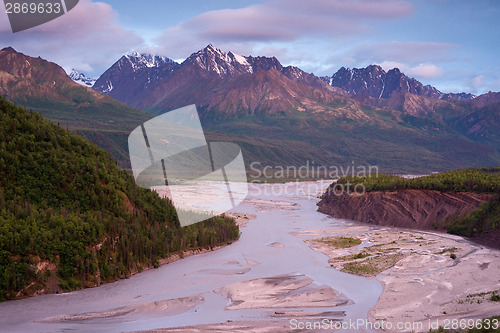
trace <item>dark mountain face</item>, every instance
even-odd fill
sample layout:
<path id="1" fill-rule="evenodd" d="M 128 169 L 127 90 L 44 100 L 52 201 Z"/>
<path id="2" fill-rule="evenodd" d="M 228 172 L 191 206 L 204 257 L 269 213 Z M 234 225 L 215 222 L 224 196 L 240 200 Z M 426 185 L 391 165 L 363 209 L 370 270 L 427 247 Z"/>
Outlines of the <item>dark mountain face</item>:
<path id="1" fill-rule="evenodd" d="M 368 96 L 374 98 L 389 98 L 395 94 L 410 93 L 439 99 L 443 94 L 435 88 L 429 85 L 425 86 L 418 81 L 403 74 L 399 69 L 395 68 L 386 72 L 379 65 L 371 65 L 365 68 L 354 68 L 352 69 L 343 67 L 331 77 L 322 77 L 323 80 L 332 86 L 341 88 L 353 95 L 359 95 Z"/>
<path id="2" fill-rule="evenodd" d="M 374 98 L 390 98 L 395 95 L 409 93 L 421 96 L 452 101 L 463 101 L 472 100 L 475 96 L 471 94 L 463 93 L 452 93 L 444 94 L 434 87 L 430 85 L 424 85 L 416 79 L 408 77 L 397 68 L 392 69 L 386 72 L 379 65 L 371 65 L 365 68 L 354 68 L 352 69 L 343 67 L 336 72 L 332 77 L 322 77 L 321 79 L 328 83 L 329 85 L 343 89 L 353 96 L 357 96 L 357 99 L 369 97 Z"/>
<path id="3" fill-rule="evenodd" d="M 441 98 L 442 100 L 457 101 L 468 101 L 472 100 L 476 98 L 476 96 L 470 93 L 466 93 L 462 92 L 463 93 L 450 93 L 444 94 Z"/>
<path id="4" fill-rule="evenodd" d="M 358 68 L 351 69 L 343 67 L 336 72 L 332 77 L 324 77 L 323 80 L 332 86 L 341 88 L 353 95 L 360 94 L 378 98 L 382 96 L 384 92 L 385 78 L 386 74 L 381 67 L 373 65 L 368 67 L 365 69 L 356 69 Z"/>
<path id="5" fill-rule="evenodd" d="M 179 64 L 170 59 L 165 57 L 135 53 L 131 55 L 126 55 L 121 58 L 107 70 L 100 77 L 94 84 L 93 89 L 110 96 L 129 105 L 134 105 L 136 101 L 141 95 L 143 91 L 155 86 L 156 83 L 170 75 L 172 71 L 179 67 Z"/>

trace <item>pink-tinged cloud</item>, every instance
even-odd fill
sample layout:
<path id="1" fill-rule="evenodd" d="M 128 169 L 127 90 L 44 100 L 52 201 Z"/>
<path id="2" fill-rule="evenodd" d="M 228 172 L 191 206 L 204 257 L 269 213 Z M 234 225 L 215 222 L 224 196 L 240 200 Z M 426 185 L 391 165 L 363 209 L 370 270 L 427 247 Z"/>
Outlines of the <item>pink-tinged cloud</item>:
<path id="1" fill-rule="evenodd" d="M 132 49 L 141 45 L 144 41 L 133 32 L 125 29 L 117 23 L 118 14 L 108 4 L 86 0 L 80 0 L 76 7 L 64 15 L 47 23 L 25 31 L 13 34 L 8 26 L 1 24 L 0 44 L 12 46 L 17 50 L 32 56 L 39 56 L 55 62 L 67 69 L 74 68 L 85 71 L 92 71 L 95 66 L 109 66 L 124 53 L 128 53 Z"/>
<path id="2" fill-rule="evenodd" d="M 476 89 L 483 88 L 484 84 L 485 86 L 484 79 L 485 81 L 485 76 L 483 75 L 479 75 L 471 79 L 472 86 Z"/>
<path id="3" fill-rule="evenodd" d="M 424 63 L 413 66 L 403 63 L 391 61 L 385 61 L 379 64 L 383 69 L 387 71 L 394 68 L 399 68 L 402 72 L 411 77 L 420 78 L 437 78 L 443 76 L 443 69 L 433 64 Z"/>
<path id="4" fill-rule="evenodd" d="M 403 0 L 381 0 L 377 1 L 369 0 L 325 0 L 303 1 L 277 0 L 270 4 L 277 10 L 286 11 L 290 9 L 297 11 L 305 15 L 323 16 L 332 18 L 338 16 L 350 18 L 366 18 L 387 19 L 403 17 L 413 13 L 413 7 L 410 2 Z"/>
<path id="5" fill-rule="evenodd" d="M 369 59 L 373 62 L 390 61 L 397 61 L 405 63 L 415 64 L 439 61 L 445 61 L 449 62 L 453 57 L 452 53 L 458 46 L 454 44 L 447 43 L 408 41 L 392 41 L 388 42 L 372 43 L 356 47 L 353 52 L 358 59 L 365 58 Z"/>
<path id="6" fill-rule="evenodd" d="M 366 0 L 355 0 L 351 1 L 343 0 L 271 0 L 271 1 L 238 9 L 225 9 L 206 12 L 165 30 L 156 41 L 159 53 L 163 53 L 173 57 L 180 58 L 188 56 L 193 50 L 211 43 L 226 50 L 229 43 L 260 43 L 283 42 L 288 43 L 303 39 L 329 39 L 363 33 L 373 30 L 373 21 L 390 20 L 410 15 L 414 11 L 410 1 L 398 0 L 384 0 L 380 1 Z"/>

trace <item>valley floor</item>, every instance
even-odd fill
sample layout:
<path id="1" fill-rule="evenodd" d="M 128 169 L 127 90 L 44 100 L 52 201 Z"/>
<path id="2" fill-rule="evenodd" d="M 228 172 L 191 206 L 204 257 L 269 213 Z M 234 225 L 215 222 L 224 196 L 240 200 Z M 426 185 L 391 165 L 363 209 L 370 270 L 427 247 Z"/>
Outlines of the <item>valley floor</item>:
<path id="1" fill-rule="evenodd" d="M 331 332 L 337 330 L 316 326 L 326 320 L 333 324 L 361 320 L 373 323 L 408 323 L 414 327 L 400 331 L 428 332 L 428 320 L 444 325 L 446 319 L 470 319 L 487 317 L 500 314 L 500 302 L 491 301 L 494 291 L 500 290 L 500 251 L 489 249 L 452 235 L 381 227 L 333 218 L 315 211 L 317 198 L 329 184 L 313 183 L 294 184 L 258 184 L 251 187 L 250 195 L 238 209 L 248 214 L 233 213 L 241 227 L 242 234 L 237 242 L 213 252 L 198 255 L 103 286 L 57 295 L 45 295 L 18 301 L 0 303 L 0 331 L 37 332 L 43 331 L 106 332 L 305 332 Z M 379 330 L 362 328 L 342 331 L 372 333 Z M 345 248 L 337 248 L 339 236 L 348 241 Z M 282 189 L 281 194 L 265 194 L 272 189 Z M 307 322 L 316 327 L 304 327 Z M 415 327 L 420 321 L 422 328 Z"/>
<path id="2" fill-rule="evenodd" d="M 492 295 L 500 293 L 500 251 L 480 246 L 460 237 L 446 234 L 373 227 L 374 226 L 356 224 L 341 224 L 338 228 L 302 231 L 297 235 L 306 236 L 324 236 L 306 241 L 311 248 L 328 256 L 331 267 L 343 271 L 376 279 L 384 284 L 384 290 L 378 302 L 370 311 L 369 318 L 373 324 L 378 323 L 387 329 L 381 331 L 406 332 L 410 326 L 416 332 L 427 332 L 440 326 L 451 325 L 454 319 L 463 322 L 500 315 L 500 301 L 490 301 Z M 289 321 L 229 321 L 225 323 L 160 329 L 146 331 L 151 333 L 170 332 L 297 332 L 292 329 Z M 253 304 L 263 308 L 273 308 L 272 300 L 255 300 L 252 292 L 242 293 L 241 289 L 251 291 L 256 289 L 255 281 L 244 286 L 229 286 L 230 292 L 239 294 L 237 305 Z M 360 240 L 361 244 L 347 248 L 339 248 L 331 245 L 333 240 L 347 237 Z M 303 294 L 302 302 L 307 302 L 312 296 Z M 321 332 L 325 329 L 306 330 L 312 332 Z M 283 313 L 285 317 L 290 317 L 291 313 Z"/>

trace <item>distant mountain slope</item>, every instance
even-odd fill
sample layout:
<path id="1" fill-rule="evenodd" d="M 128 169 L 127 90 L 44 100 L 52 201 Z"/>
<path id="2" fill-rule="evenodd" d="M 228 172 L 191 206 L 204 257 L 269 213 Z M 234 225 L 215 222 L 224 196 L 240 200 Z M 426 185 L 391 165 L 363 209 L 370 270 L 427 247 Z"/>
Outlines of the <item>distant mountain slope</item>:
<path id="1" fill-rule="evenodd" d="M 490 104 L 467 114 L 463 116 L 455 122 L 455 126 L 463 131 L 466 136 L 474 140 L 482 142 L 494 143 L 500 147 L 500 102 L 496 103 Z"/>
<path id="2" fill-rule="evenodd" d="M 500 92 L 493 92 L 489 92 L 481 95 L 474 99 L 472 103 L 473 105 L 481 107 L 500 102 Z"/>
<path id="3" fill-rule="evenodd" d="M 9 100 L 32 110 L 39 112 L 45 117 L 59 124 L 83 135 L 109 151 L 122 167 L 128 167 L 127 136 L 133 129 L 151 117 L 147 114 L 72 81 L 62 68 L 56 64 L 43 59 L 30 57 L 18 52 L 11 48 L 6 48 L 0 51 L 0 94 Z"/>
<path id="4" fill-rule="evenodd" d="M 159 198 L 155 192 L 136 187 L 133 179 L 126 171 L 119 169 L 106 152 L 77 135 L 73 134 L 41 117 L 37 113 L 29 112 L 6 101 L 0 97 L 0 300 L 19 298 L 32 295 L 94 286 L 128 276 L 142 269 L 158 265 L 158 260 L 178 251 L 224 244 L 238 238 L 238 228 L 231 219 L 219 217 L 191 226 L 180 228 L 175 211 L 169 200 Z"/>

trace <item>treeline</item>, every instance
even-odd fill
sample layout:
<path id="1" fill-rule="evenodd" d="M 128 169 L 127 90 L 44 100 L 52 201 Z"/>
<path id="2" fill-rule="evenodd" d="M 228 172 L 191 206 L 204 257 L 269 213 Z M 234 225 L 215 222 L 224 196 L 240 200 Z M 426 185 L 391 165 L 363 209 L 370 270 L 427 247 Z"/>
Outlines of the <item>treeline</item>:
<path id="1" fill-rule="evenodd" d="M 460 192 L 462 191 L 484 193 L 500 193 L 500 167 L 486 167 L 484 168 L 472 168 L 455 170 L 421 177 L 411 178 L 405 178 L 398 176 L 383 174 L 374 175 L 362 177 L 342 177 L 337 181 L 341 184 L 363 184 L 367 192 L 374 191 L 391 191 L 405 189 L 424 189 L 431 190 Z"/>
<path id="2" fill-rule="evenodd" d="M 125 171 L 120 169 L 105 151 L 88 142 L 83 138 L 45 120 L 37 113 L 29 112 L 0 98 L 0 300 L 10 299 L 32 294 L 45 286 L 51 274 L 57 273 L 57 280 L 63 291 L 95 285 L 127 276 L 146 267 L 158 266 L 158 260 L 179 251 L 228 243 L 239 237 L 239 230 L 232 219 L 224 217 L 214 217 L 204 222 L 180 228 L 175 210 L 169 200 L 160 198 L 155 192 L 137 187 L 132 177 Z M 55 272 L 42 269 L 41 263 L 50 263 L 57 265 Z"/>
<path id="3" fill-rule="evenodd" d="M 377 191 L 392 191 L 409 189 L 465 192 L 488 193 L 494 194 L 493 198 L 488 202 L 484 203 L 470 214 L 462 217 L 450 216 L 445 223 L 443 227 L 450 233 L 470 237 L 480 234 L 500 229 L 500 167 L 485 167 L 481 168 L 475 168 L 461 169 L 420 177 L 410 179 L 392 175 L 381 174 L 363 177 L 342 177 L 337 182 L 341 184 L 363 184 L 366 192 Z"/>

